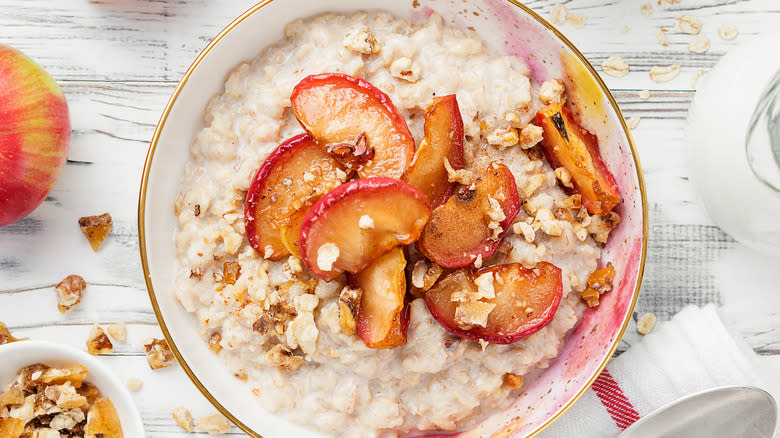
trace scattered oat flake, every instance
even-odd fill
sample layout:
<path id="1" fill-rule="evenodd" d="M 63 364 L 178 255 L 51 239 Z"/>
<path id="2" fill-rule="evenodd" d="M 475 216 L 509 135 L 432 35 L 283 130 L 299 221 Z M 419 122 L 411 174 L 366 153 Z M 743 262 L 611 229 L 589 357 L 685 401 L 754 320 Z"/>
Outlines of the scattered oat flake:
<path id="1" fill-rule="evenodd" d="M 551 23 L 558 25 L 562 24 L 566 20 L 568 13 L 566 8 L 562 3 L 558 3 L 553 5 L 550 11 L 549 15 Z"/>
<path id="2" fill-rule="evenodd" d="M 81 217 L 78 222 L 83 234 L 85 235 L 94 251 L 97 251 L 111 230 L 113 224 L 112 219 L 109 213 L 103 213 L 105 214 L 95 216 Z"/>
<path id="3" fill-rule="evenodd" d="M 621 28 L 620 33 L 623 34 L 627 34 L 629 31 L 629 27 L 626 25 L 625 25 Z"/>
<path id="4" fill-rule="evenodd" d="M 694 90 L 695 89 L 699 78 L 705 74 L 705 70 L 701 69 L 697 71 L 696 71 L 692 77 L 691 86 Z"/>
<path id="5" fill-rule="evenodd" d="M 666 34 L 666 30 L 664 29 L 660 29 L 656 35 L 657 40 L 663 47 L 668 46 L 669 42 L 668 38 Z"/>
<path id="6" fill-rule="evenodd" d="M 184 430 L 189 433 L 194 432 L 194 422 L 191 414 L 189 410 L 183 406 L 179 406 L 172 410 L 172 416 L 176 423 Z"/>
<path id="7" fill-rule="evenodd" d="M 710 42 L 708 38 L 703 34 L 699 34 L 691 40 L 688 45 L 688 49 L 690 52 L 699 54 L 704 53 L 708 50 L 710 46 Z"/>
<path id="8" fill-rule="evenodd" d="M 669 66 L 656 66 L 652 67 L 649 73 L 650 78 L 654 81 L 658 83 L 667 82 L 672 80 L 678 76 L 680 72 L 680 65 L 671 65 Z"/>
<path id="9" fill-rule="evenodd" d="M 645 313 L 638 319 L 636 328 L 637 332 L 643 335 L 647 335 L 648 333 L 652 332 L 655 326 L 657 319 L 655 313 Z"/>
<path id="10" fill-rule="evenodd" d="M 197 429 L 202 432 L 205 432 L 211 435 L 217 435 L 229 432 L 230 428 L 230 423 L 220 414 L 215 414 L 199 419 L 197 423 Z"/>
<path id="11" fill-rule="evenodd" d="M 646 89 L 639 91 L 638 95 L 640 99 L 646 100 L 650 98 L 650 91 Z"/>
<path id="12" fill-rule="evenodd" d="M 695 34 L 699 34 L 702 28 L 702 24 L 700 20 L 696 17 L 691 15 L 683 15 L 676 18 L 675 30 L 679 32 L 695 35 Z"/>
<path id="13" fill-rule="evenodd" d="M 721 39 L 726 40 L 733 40 L 738 34 L 738 28 L 734 25 L 722 24 L 724 25 L 719 26 L 718 30 L 718 34 Z"/>
<path id="14" fill-rule="evenodd" d="M 632 117 L 627 120 L 627 124 L 628 128 L 632 130 L 638 127 L 640 121 L 640 117 L 636 116 Z"/>
<path id="15" fill-rule="evenodd" d="M 643 5 L 642 5 L 640 9 L 642 15 L 645 16 L 651 16 L 653 12 L 653 8 L 651 3 L 647 3 Z"/>
<path id="16" fill-rule="evenodd" d="M 580 28 L 584 27 L 585 23 L 585 16 L 581 14 L 569 14 L 567 18 L 567 20 L 572 26 L 576 28 Z"/>
<path id="17" fill-rule="evenodd" d="M 601 64 L 603 72 L 608 75 L 615 77 L 622 77 L 628 74 L 630 68 L 628 63 L 622 59 L 619 55 L 612 55 Z"/>
<path id="18" fill-rule="evenodd" d="M 136 392 L 140 390 L 141 389 L 143 385 L 143 381 L 139 378 L 131 377 L 126 381 L 126 385 L 130 391 Z"/>

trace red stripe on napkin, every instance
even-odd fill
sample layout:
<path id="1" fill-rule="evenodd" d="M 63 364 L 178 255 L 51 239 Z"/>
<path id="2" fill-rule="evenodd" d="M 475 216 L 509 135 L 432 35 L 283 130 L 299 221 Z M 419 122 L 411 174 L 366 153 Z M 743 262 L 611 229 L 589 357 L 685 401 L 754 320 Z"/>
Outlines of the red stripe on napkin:
<path id="1" fill-rule="evenodd" d="M 593 383 L 592 388 L 616 424 L 620 429 L 624 429 L 640 419 L 638 412 L 634 408 L 608 370 L 604 369 L 597 379 Z"/>

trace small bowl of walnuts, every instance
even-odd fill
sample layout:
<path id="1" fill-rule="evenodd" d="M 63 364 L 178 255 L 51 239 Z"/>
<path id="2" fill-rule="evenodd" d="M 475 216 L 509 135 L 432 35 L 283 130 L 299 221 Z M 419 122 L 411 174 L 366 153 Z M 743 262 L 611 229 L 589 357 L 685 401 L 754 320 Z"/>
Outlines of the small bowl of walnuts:
<path id="1" fill-rule="evenodd" d="M 99 437 L 106 438 L 145 437 L 142 420 L 133 400 L 124 385 L 95 357 L 71 347 L 40 341 L 25 341 L 0 345 L 0 438 L 15 438 L 33 436 L 43 438 L 67 436 L 72 437 Z"/>

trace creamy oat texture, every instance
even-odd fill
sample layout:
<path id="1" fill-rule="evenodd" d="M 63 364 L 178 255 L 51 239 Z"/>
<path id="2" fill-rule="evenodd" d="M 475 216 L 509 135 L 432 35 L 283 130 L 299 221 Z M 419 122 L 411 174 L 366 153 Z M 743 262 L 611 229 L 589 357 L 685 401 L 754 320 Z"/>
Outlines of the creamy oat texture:
<path id="1" fill-rule="evenodd" d="M 557 185 L 555 172 L 526 144 L 520 147 L 518 138 L 501 134 L 528 126 L 539 106 L 538 86 L 531 83 L 529 70 L 521 60 L 488 49 L 476 36 L 446 25 L 435 14 L 422 26 L 381 13 L 328 14 L 289 23 L 282 42 L 263 50 L 257 58 L 236 67 L 225 83 L 224 92 L 210 100 L 183 176 L 175 210 L 180 222 L 177 235 L 178 261 L 175 293 L 184 308 L 197 318 L 201 334 L 228 368 L 252 390 L 262 408 L 336 436 L 393 436 L 399 431 L 438 429 L 450 430 L 470 425 L 492 410 L 505 408 L 516 393 L 503 381 L 506 373 L 522 375 L 547 366 L 556 357 L 566 332 L 574 326 L 583 308 L 579 295 L 590 272 L 596 269 L 601 249 L 574 219 L 557 220 L 566 195 Z M 482 345 L 450 335 L 431 317 L 422 298 L 412 302 L 407 345 L 393 349 L 368 349 L 358 337 L 340 331 L 337 300 L 343 283 L 318 281 L 294 258 L 266 261 L 246 241 L 242 217 L 244 198 L 254 172 L 281 141 L 303 131 L 290 110 L 291 89 L 305 76 L 325 72 L 341 72 L 365 78 L 388 94 L 407 122 L 416 140 L 422 138 L 423 114 L 434 96 L 456 93 L 465 126 L 467 165 L 472 167 L 500 159 L 513 171 L 524 207 L 516 220 L 529 226 L 510 227 L 497 254 L 481 265 L 515 261 L 531 266 L 544 259 L 563 269 L 564 296 L 553 321 L 536 333 L 511 345 Z M 223 265 L 229 261 L 240 263 L 240 276 L 232 285 L 223 280 Z M 392 64 L 407 66 L 408 78 L 402 76 Z M 535 229 L 531 236 L 513 231 Z M 490 145 L 488 137 L 501 139 Z"/>

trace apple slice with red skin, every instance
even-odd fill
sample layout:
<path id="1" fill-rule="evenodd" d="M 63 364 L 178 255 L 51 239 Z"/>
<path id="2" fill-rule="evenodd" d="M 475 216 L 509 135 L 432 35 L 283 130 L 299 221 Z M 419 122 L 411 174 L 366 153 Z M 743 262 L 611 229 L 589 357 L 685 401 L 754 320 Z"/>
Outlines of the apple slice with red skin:
<path id="1" fill-rule="evenodd" d="M 485 169 L 472 189 L 465 186 L 458 186 L 452 196 L 442 205 L 433 210 L 430 219 L 417 243 L 418 250 L 429 259 L 446 268 L 458 268 L 472 264 L 478 255 L 484 260 L 493 255 L 499 245 L 501 238 L 520 210 L 521 205 L 514 177 L 509 169 L 502 164 L 493 162 Z M 491 210 L 490 197 L 497 201 L 505 217 L 499 224 L 502 230 L 497 237 L 489 226 L 491 220 L 487 212 Z"/>
<path id="2" fill-rule="evenodd" d="M 582 194 L 582 205 L 593 215 L 604 215 L 610 212 L 621 200 L 618 187 L 613 176 L 604 164 L 600 154 L 597 137 L 583 128 L 575 122 L 570 111 L 559 103 L 549 105 L 537 113 L 536 122 L 544 130 L 543 139 L 540 144 L 548 160 L 553 168 L 564 167 L 572 177 L 573 189 L 567 189 L 568 194 L 577 193 Z"/>
<path id="3" fill-rule="evenodd" d="M 282 243 L 289 252 L 296 257 L 301 258 L 300 246 L 299 242 L 300 232 L 303 222 L 308 211 L 317 199 L 313 199 L 305 205 L 293 213 L 280 227 L 280 236 Z"/>
<path id="4" fill-rule="evenodd" d="M 424 195 L 413 186 L 391 178 L 378 177 L 354 180 L 335 188 L 320 199 L 308 212 L 301 227 L 300 242 L 302 258 L 310 270 L 320 278 L 329 281 L 343 272 L 357 273 L 394 247 L 409 244 L 417 240 L 430 215 L 430 208 Z M 317 266 L 320 248 L 329 243 L 338 246 L 338 256 L 329 271 Z M 369 216 L 373 227 L 361 229 L 359 225 L 361 216 Z"/>
<path id="5" fill-rule="evenodd" d="M 357 319 L 357 334 L 369 348 L 393 348 L 405 344 L 407 331 L 409 323 L 409 309 L 405 299 L 406 293 L 406 278 L 405 273 L 406 261 L 403 248 L 395 247 L 374 261 L 359 273 L 350 276 L 350 283 L 363 291 Z"/>
<path id="6" fill-rule="evenodd" d="M 403 175 L 413 158 L 415 146 L 414 140 L 405 121 L 386 94 L 366 81 L 345 74 L 335 73 L 324 73 L 305 77 L 294 89 L 291 96 L 291 103 L 294 114 L 304 129 L 318 140 L 327 150 L 342 149 L 346 146 L 358 145 L 365 140 L 368 149 L 367 154 L 372 157 L 364 163 L 360 163 L 357 169 L 359 176 L 363 178 L 384 176 L 397 179 Z"/>
<path id="7" fill-rule="evenodd" d="M 444 164 L 444 159 L 448 160 L 453 169 L 462 169 L 464 164 L 463 154 L 464 131 L 462 119 L 455 94 L 434 98 L 432 107 L 425 113 L 424 135 L 415 153 L 414 159 L 404 176 L 403 180 L 420 189 L 427 197 L 433 207 L 437 207 L 446 201 L 452 192 L 455 184 L 448 180 L 448 174 Z"/>
<path id="8" fill-rule="evenodd" d="M 278 146 L 266 159 L 255 175 L 247 193 L 244 211 L 244 219 L 247 238 L 251 246 L 264 257 L 268 249 L 272 250 L 269 259 L 276 260 L 291 254 L 281 240 L 281 228 L 298 209 L 307 204 L 311 205 L 311 199 L 324 193 L 342 183 L 334 176 L 336 171 L 343 168 L 341 164 L 324 151 L 314 138 L 307 134 L 301 134 L 287 140 Z M 303 176 L 307 172 L 315 176 L 307 181 Z"/>
<path id="9" fill-rule="evenodd" d="M 496 344 L 509 344 L 528 336 L 543 328 L 553 317 L 556 312 L 562 296 L 562 277 L 560 268 L 546 262 L 540 262 L 533 268 L 529 269 L 518 263 L 496 265 L 478 270 L 467 268 L 455 271 L 439 281 L 435 286 L 426 293 L 426 303 L 432 315 L 445 329 L 454 334 L 472 340 L 482 340 Z M 482 298 L 483 302 L 495 304 L 487 319 L 485 327 L 477 326 L 467 330 L 458 327 L 455 318 L 456 309 L 459 303 L 451 300 L 452 294 L 465 290 L 475 293 L 478 289 L 473 280 L 485 273 L 493 273 L 494 277 L 495 298 L 489 299 Z"/>

